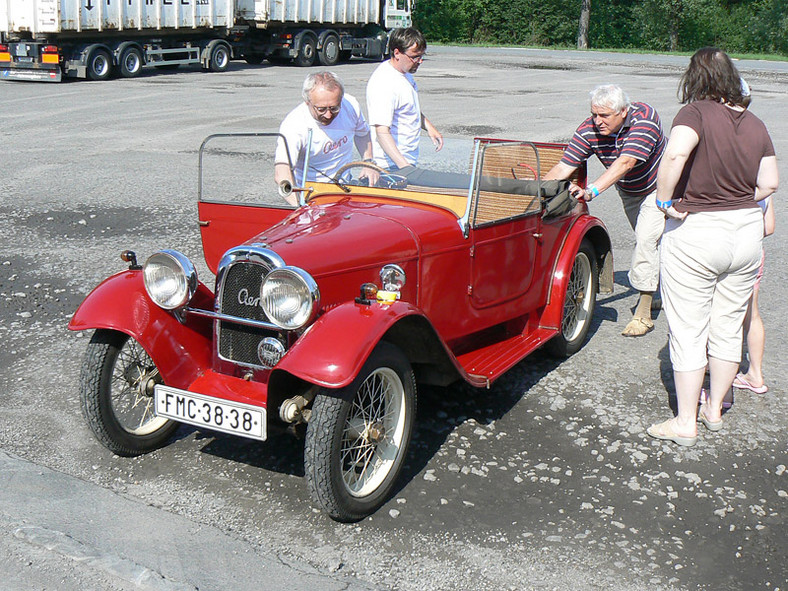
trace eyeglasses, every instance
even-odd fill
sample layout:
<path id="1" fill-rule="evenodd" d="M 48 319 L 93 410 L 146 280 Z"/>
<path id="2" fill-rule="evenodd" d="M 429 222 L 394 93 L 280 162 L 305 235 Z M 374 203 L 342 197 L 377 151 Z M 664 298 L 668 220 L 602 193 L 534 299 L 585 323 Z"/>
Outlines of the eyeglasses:
<path id="1" fill-rule="evenodd" d="M 403 55 L 409 58 L 412 62 L 417 63 L 421 63 L 423 62 L 425 58 L 425 54 L 421 54 L 416 56 L 412 56 L 402 51 L 401 55 Z"/>
<path id="2" fill-rule="evenodd" d="M 331 112 L 331 114 L 336 115 L 341 111 L 341 105 L 333 106 L 327 106 L 319 107 L 315 106 L 310 103 L 310 105 L 317 113 L 324 116 L 327 112 Z"/>

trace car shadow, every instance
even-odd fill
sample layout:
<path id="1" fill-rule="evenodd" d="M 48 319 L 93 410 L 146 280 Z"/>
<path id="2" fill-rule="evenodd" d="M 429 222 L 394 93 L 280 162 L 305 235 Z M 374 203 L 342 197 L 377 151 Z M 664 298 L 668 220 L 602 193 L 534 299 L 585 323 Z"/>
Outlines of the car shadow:
<path id="1" fill-rule="evenodd" d="M 559 366 L 563 360 L 555 357 L 542 350 L 537 350 L 506 373 L 488 389 L 474 387 L 460 381 L 445 387 L 422 385 L 418 388 L 417 415 L 408 455 L 392 495 L 399 493 L 424 469 L 456 428 L 471 419 L 482 425 L 487 425 L 504 417 L 527 393 L 531 387 Z M 265 443 L 183 425 L 174 436 L 174 440 L 184 439 L 194 434 L 198 442 L 205 440 L 201 452 L 228 460 L 243 463 L 255 468 L 298 477 L 304 477 L 303 454 L 305 425 L 295 430 L 288 428 L 271 430 Z M 598 299 L 594 315 L 586 340 L 591 339 L 604 321 L 617 321 L 618 313 L 609 303 L 637 293 L 631 289 L 613 296 Z M 625 271 L 615 275 L 615 283 L 628 286 Z"/>
<path id="2" fill-rule="evenodd" d="M 562 359 L 552 356 L 542 350 L 538 350 L 507 372 L 489 388 L 476 388 L 463 382 L 457 382 L 447 387 L 429 386 L 419 386 L 417 417 L 409 453 L 400 478 L 392 493 L 396 495 L 424 470 L 431 460 L 439 451 L 453 431 L 467 421 L 474 421 L 481 425 L 488 425 L 506 416 L 521 399 L 526 396 L 531 387 L 561 364 Z"/>
<path id="3" fill-rule="evenodd" d="M 242 463 L 251 467 L 290 476 L 304 477 L 303 459 L 304 451 L 303 435 L 294 434 L 293 429 L 277 428 L 269 430 L 267 441 L 259 441 L 183 425 L 176 432 L 173 440 L 184 439 L 194 435 L 196 442 L 203 443 L 200 452 L 234 462 Z"/>

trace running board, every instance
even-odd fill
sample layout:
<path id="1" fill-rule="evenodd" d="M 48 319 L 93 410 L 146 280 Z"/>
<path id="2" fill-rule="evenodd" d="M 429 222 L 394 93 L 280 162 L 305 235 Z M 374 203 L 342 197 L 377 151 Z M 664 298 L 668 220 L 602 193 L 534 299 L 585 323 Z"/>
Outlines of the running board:
<path id="1" fill-rule="evenodd" d="M 460 355 L 457 359 L 460 364 L 468 375 L 469 381 L 475 386 L 487 387 L 504 373 L 557 334 L 555 330 L 539 328 L 526 335 L 519 335 L 483 348 Z"/>

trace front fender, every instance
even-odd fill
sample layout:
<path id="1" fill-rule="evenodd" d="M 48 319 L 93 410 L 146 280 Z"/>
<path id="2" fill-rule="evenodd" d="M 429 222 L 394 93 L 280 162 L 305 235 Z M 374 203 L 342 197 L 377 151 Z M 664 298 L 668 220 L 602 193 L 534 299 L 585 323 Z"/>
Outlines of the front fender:
<path id="1" fill-rule="evenodd" d="M 584 216 L 578 219 L 567 234 L 553 270 L 548 298 L 548 302 L 540 322 L 540 326 L 560 331 L 563 313 L 564 298 L 576 255 L 584 238 L 588 238 L 592 243 L 595 249 L 600 271 L 599 284 L 604 292 L 612 292 L 612 253 L 610 239 L 604 224 L 598 219 L 591 216 Z"/>
<path id="2" fill-rule="evenodd" d="M 340 388 L 349 384 L 356 376 L 374 348 L 390 328 L 403 318 L 414 315 L 422 315 L 421 311 L 410 303 L 398 301 L 388 305 L 375 302 L 365 305 L 349 302 L 332 309 L 319 318 L 301 337 L 282 359 L 275 369 L 285 371 L 308 382 L 330 388 Z"/>
<path id="3" fill-rule="evenodd" d="M 109 329 L 125 333 L 137 340 L 153 360 L 167 384 L 177 388 L 186 388 L 206 370 L 210 369 L 212 361 L 212 323 L 205 319 L 190 315 L 184 324 L 178 321 L 173 314 L 157 306 L 148 296 L 144 286 L 141 271 L 127 270 L 110 277 L 97 286 L 85 299 L 74 314 L 68 326 L 69 330 Z M 192 306 L 208 309 L 213 308 L 213 294 L 201 282 L 192 301 Z"/>

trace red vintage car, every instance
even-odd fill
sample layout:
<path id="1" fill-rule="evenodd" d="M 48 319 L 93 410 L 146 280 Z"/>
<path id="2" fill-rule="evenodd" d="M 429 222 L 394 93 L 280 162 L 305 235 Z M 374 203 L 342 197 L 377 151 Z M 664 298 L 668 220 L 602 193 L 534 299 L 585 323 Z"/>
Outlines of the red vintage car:
<path id="1" fill-rule="evenodd" d="M 414 425 L 417 383 L 447 385 L 459 379 L 484 389 L 533 351 L 543 346 L 561 357 L 575 353 L 586 339 L 598 291 L 612 291 L 611 243 L 604 225 L 568 194 L 568 181 L 542 181 L 541 174 L 560 158 L 564 145 L 476 139 L 469 159 L 461 158 L 460 172 L 411 168 L 390 173 L 365 162 L 354 162 L 335 175 L 333 182 L 301 182 L 296 188 L 300 207 L 260 203 L 261 186 L 252 188 L 253 199 L 207 197 L 204 159 L 238 154 L 235 150 L 210 148 L 215 141 L 271 137 L 271 133 L 211 136 L 201 146 L 199 216 L 205 261 L 215 276 L 215 292 L 198 280 L 195 264 L 179 251 L 157 251 L 140 266 L 131 250 L 122 255 L 130 267 L 104 281 L 85 299 L 70 321 L 70 330 L 94 330 L 82 368 L 81 400 L 88 423 L 99 441 L 118 456 L 133 456 L 164 446 L 180 423 L 263 441 L 276 424 L 305 424 L 305 475 L 312 497 L 331 517 L 342 522 L 363 519 L 386 501 L 403 465 Z M 270 151 L 247 153 L 240 164 L 219 166 L 218 188 L 245 178 L 250 160 L 270 161 Z M 374 169 L 375 186 L 368 186 L 367 170 Z M 584 168 L 573 180 L 584 184 Z"/>

